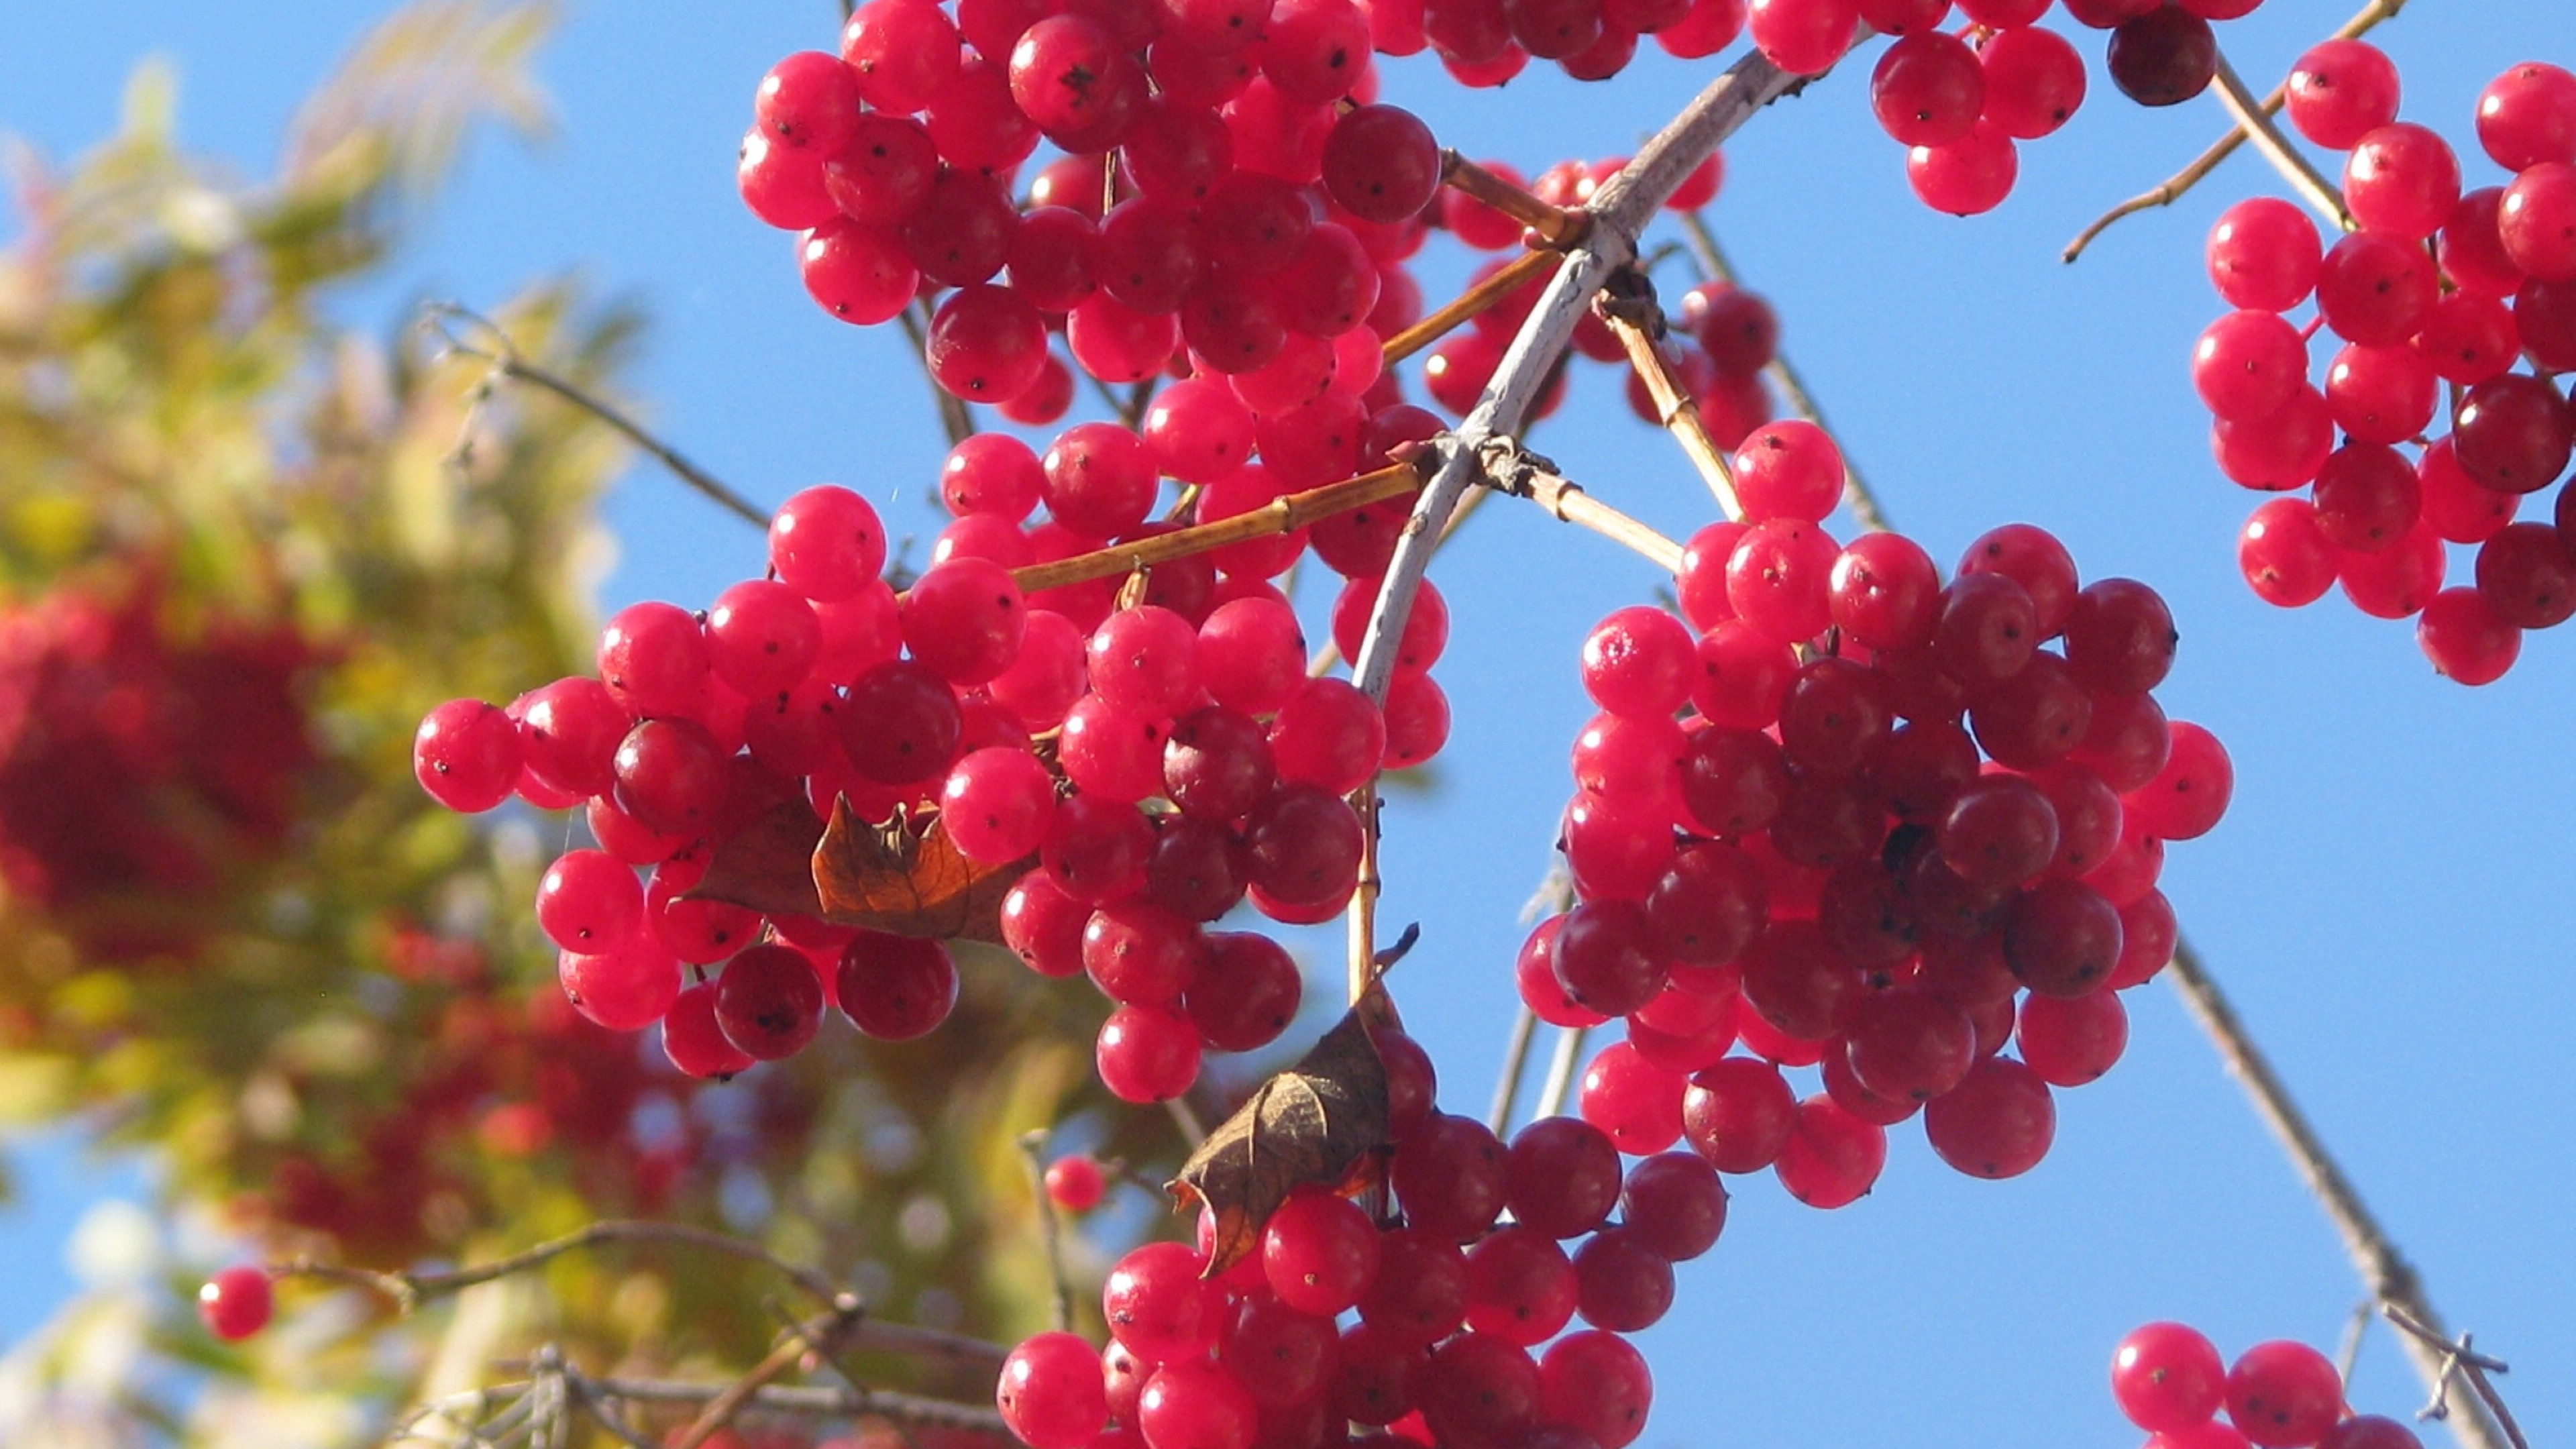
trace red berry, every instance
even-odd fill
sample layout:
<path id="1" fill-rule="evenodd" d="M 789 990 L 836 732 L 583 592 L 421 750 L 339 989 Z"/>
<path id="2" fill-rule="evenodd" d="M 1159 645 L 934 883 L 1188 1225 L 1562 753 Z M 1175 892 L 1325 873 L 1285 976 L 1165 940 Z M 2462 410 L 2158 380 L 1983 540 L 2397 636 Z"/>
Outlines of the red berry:
<path id="1" fill-rule="evenodd" d="M 210 1331 L 225 1341 L 239 1341 L 255 1335 L 269 1324 L 274 1306 L 271 1278 L 264 1268 L 244 1265 L 221 1269 L 201 1286 L 197 1295 L 200 1314 Z"/>

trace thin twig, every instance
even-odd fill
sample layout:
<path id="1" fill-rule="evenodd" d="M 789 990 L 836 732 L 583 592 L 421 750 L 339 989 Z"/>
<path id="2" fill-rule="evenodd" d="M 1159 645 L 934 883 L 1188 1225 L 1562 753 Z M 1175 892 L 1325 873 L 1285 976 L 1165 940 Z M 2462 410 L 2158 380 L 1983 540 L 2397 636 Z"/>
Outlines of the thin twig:
<path id="1" fill-rule="evenodd" d="M 1382 885 L 1379 863 L 1380 834 L 1379 793 L 1374 773 L 1350 797 L 1362 831 L 1362 851 L 1357 870 L 1353 894 L 1346 913 L 1348 999 L 1355 1004 L 1367 990 L 1376 973 L 1375 909 Z"/>
<path id="2" fill-rule="evenodd" d="M 1560 208 L 1464 157 L 1452 148 L 1442 152 L 1442 183 L 1522 224 L 1546 246 L 1562 250 L 1582 240 L 1590 222 L 1585 212 Z"/>
<path id="3" fill-rule="evenodd" d="M 1499 1137 L 1504 1133 L 1524 1078 L 1530 1049 L 1538 1023 L 1534 1012 L 1523 1002 L 1516 1017 L 1487 1125 Z M 1560 856 L 1554 859 L 1544 879 L 1520 912 L 1520 921 L 1526 925 L 1568 911 L 1576 904 L 1572 876 Z"/>
<path id="4" fill-rule="evenodd" d="M 1589 1029 L 1580 1026 L 1561 1028 L 1550 1061 L 1549 1070 L 1532 1113 L 1533 1120 L 1561 1114 L 1572 1091 Z"/>
<path id="5" fill-rule="evenodd" d="M 2395 1303 L 2381 1304 L 2382 1313 L 2412 1341 L 2441 1353 L 2444 1369 L 2434 1388 L 2432 1400 L 2417 1416 L 2423 1419 L 2449 1419 L 2447 1382 L 2455 1374 L 2466 1379 L 2513 1449 L 2528 1449 L 2528 1441 L 2488 1375 L 2506 1373 L 2510 1367 L 2504 1362 L 2474 1349 L 2471 1335 L 2464 1332 L 2455 1341 L 2447 1339 L 2441 1331 Z"/>
<path id="6" fill-rule="evenodd" d="M 976 428 L 968 403 L 949 391 L 930 370 L 927 360 L 929 310 L 926 301 L 916 300 L 914 306 L 898 313 L 896 319 L 907 337 L 934 399 L 950 446 L 954 448 L 974 434 Z"/>
<path id="7" fill-rule="evenodd" d="M 2369 1291 L 2389 1310 L 2402 1311 L 2425 1331 L 2406 1335 L 2400 1342 L 2427 1382 L 2438 1387 L 2447 1377 L 2452 1358 L 2431 1340 L 2447 1341 L 2449 1337 L 2417 1274 L 2364 1203 L 2187 941 L 2178 943 L 2167 973 L 2188 1009 L 2218 1049 L 2226 1066 L 2246 1090 L 2258 1114 L 2280 1143 L 2309 1191 L 2323 1206 Z M 2467 1449 L 2499 1449 L 2508 1442 L 2499 1422 L 2483 1404 L 2471 1403 L 2469 1413 L 2452 1416 L 2453 1432 Z"/>
<path id="8" fill-rule="evenodd" d="M 815 1419 L 843 1419 L 874 1415 L 894 1422 L 957 1429 L 1003 1437 L 1009 1431 L 995 1408 L 890 1391 L 827 1387 L 768 1385 L 754 1391 L 747 1400 L 747 1408 L 768 1414 Z M 728 1384 L 585 1376 L 568 1371 L 569 1382 L 599 1399 L 635 1404 L 690 1405 L 708 1402 L 735 1386 Z"/>
<path id="9" fill-rule="evenodd" d="M 1169 1099 L 1165 1104 L 1167 1111 L 1187 1144 L 1193 1151 L 1206 1141 L 1207 1131 L 1196 1110 L 1184 1096 Z"/>
<path id="10" fill-rule="evenodd" d="M 1518 1007 L 1507 1043 L 1503 1067 L 1498 1078 L 1487 1121 L 1488 1128 L 1498 1137 L 1506 1136 L 1538 1024 L 1536 1013 L 1524 1002 Z"/>
<path id="11" fill-rule="evenodd" d="M 1553 464 L 1512 444 L 1508 439 L 1488 439 L 1487 462 L 1478 479 L 1498 491 L 1533 500 L 1559 520 L 1584 527 L 1629 549 L 1670 574 L 1680 571 L 1684 546 L 1640 521 L 1593 497 L 1585 489 L 1557 473 Z"/>
<path id="12" fill-rule="evenodd" d="M 762 1264 L 784 1276 L 819 1303 L 835 1306 L 848 1296 L 821 1273 L 784 1261 L 753 1242 L 692 1225 L 644 1220 L 604 1220 L 488 1264 L 441 1272 L 386 1272 L 299 1259 L 270 1266 L 272 1278 L 306 1278 L 355 1286 L 385 1295 L 405 1315 L 465 1289 L 533 1269 L 565 1253 L 611 1243 L 646 1243 L 683 1246 L 726 1254 Z M 999 1367 L 1008 1350 L 1001 1345 L 953 1332 L 868 1318 L 854 1324 L 850 1341 L 856 1347 L 913 1357 L 941 1359 L 975 1372 Z"/>
<path id="13" fill-rule="evenodd" d="M 1656 408 L 1658 420 L 1675 439 L 1728 519 L 1742 519 L 1743 509 L 1726 454 L 1710 433 L 1695 401 L 1662 348 L 1667 323 L 1649 278 L 1632 267 L 1615 274 L 1596 305 L 1625 349 L 1631 365 Z"/>
<path id="14" fill-rule="evenodd" d="M 1059 1331 L 1071 1332 L 1074 1320 L 1073 1298 L 1062 1253 L 1060 1220 L 1047 1187 L 1045 1154 L 1052 1133 L 1043 1127 L 1021 1135 L 1020 1142 L 1037 1208 L 1042 1244 L 1048 1265 L 1054 1327 Z"/>
<path id="15" fill-rule="evenodd" d="M 2189 164 L 2161 184 L 2110 209 L 2080 232 L 2062 252 L 2062 260 L 2071 264 L 2111 225 L 2138 212 L 2171 204 L 2198 183 L 2244 143 L 2246 133 L 2238 128 L 2217 139 Z M 2372 0 L 2334 33 L 2336 38 L 2355 39 L 2402 10 L 2408 0 Z M 2286 84 L 2277 86 L 2258 103 L 2264 115 L 2277 114 L 2285 102 Z"/>
<path id="16" fill-rule="evenodd" d="M 763 1389 L 794 1368 L 811 1352 L 830 1358 L 845 1335 L 862 1321 L 865 1311 L 855 1295 L 844 1295 L 827 1315 L 793 1326 L 758 1364 L 706 1401 L 696 1419 L 671 1441 L 669 1449 L 697 1449 L 722 1428 Z"/>
<path id="17" fill-rule="evenodd" d="M 299 1259 L 270 1266 L 270 1276 L 311 1278 L 366 1287 L 390 1297 L 404 1314 L 476 1285 L 531 1270 L 567 1253 L 611 1243 L 647 1243 L 688 1247 L 736 1256 L 772 1268 L 821 1303 L 830 1304 L 841 1295 L 839 1289 L 820 1273 L 784 1261 L 756 1243 L 693 1225 L 645 1220 L 611 1220 L 594 1222 L 574 1232 L 477 1267 L 431 1272 L 377 1271 Z"/>
<path id="18" fill-rule="evenodd" d="M 1530 249 L 1463 291 L 1458 297 L 1382 343 L 1382 358 L 1389 365 L 1411 356 L 1489 309 L 1558 264 L 1561 258 L 1552 252 Z"/>
<path id="19" fill-rule="evenodd" d="M 2365 1299 L 2357 1305 L 2348 1319 L 2336 1357 L 2339 1378 L 2348 1383 L 2351 1379 L 2368 1326 L 2376 1315 L 2377 1303 L 2373 1300 Z"/>
<path id="20" fill-rule="evenodd" d="M 1832 430 L 1821 408 L 1785 350 L 1775 347 L 1773 359 L 1762 370 L 1796 415 L 1830 434 Z M 1692 251 L 1709 278 L 1740 286 L 1739 278 L 1702 213 L 1689 210 L 1680 219 Z M 1864 475 L 1846 451 L 1844 455 L 1844 503 L 1859 524 L 1870 531 L 1888 531 L 1889 525 Z"/>
<path id="21" fill-rule="evenodd" d="M 1027 566 L 1013 572 L 1025 593 L 1129 574 L 1140 568 L 1198 554 L 1244 540 L 1288 533 L 1322 518 L 1406 494 L 1422 486 L 1417 463 L 1399 462 L 1344 481 L 1281 497 L 1263 506 L 1229 518 L 1122 543 L 1050 563 Z"/>
<path id="22" fill-rule="evenodd" d="M 2331 223 L 2349 232 L 2355 225 L 2338 189 L 2287 139 L 2271 116 L 2263 111 L 2223 53 L 2217 57 L 2212 89 L 2238 125 L 2282 177 Z"/>
<path id="23" fill-rule="evenodd" d="M 721 507 L 766 530 L 770 514 L 659 439 L 623 413 L 566 378 L 526 360 L 505 331 L 496 323 L 456 303 L 431 303 L 423 312 L 424 323 L 439 334 L 449 353 L 488 362 L 495 374 L 548 391 L 591 414 L 665 465 L 682 482 Z M 450 321 L 467 323 L 493 338 L 490 348 L 476 346 L 456 336 L 445 324 Z"/>

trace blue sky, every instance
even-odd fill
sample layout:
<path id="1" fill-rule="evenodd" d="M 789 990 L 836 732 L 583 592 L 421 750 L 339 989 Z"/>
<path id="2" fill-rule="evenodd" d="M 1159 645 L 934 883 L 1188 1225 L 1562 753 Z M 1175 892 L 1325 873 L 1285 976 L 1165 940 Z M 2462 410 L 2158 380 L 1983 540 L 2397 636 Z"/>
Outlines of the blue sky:
<path id="1" fill-rule="evenodd" d="M 2539 634 L 2505 682 L 2473 692 L 2432 677 L 2405 627 L 2362 618 L 2337 598 L 2291 613 L 2261 605 L 2235 576 L 2232 540 L 2253 499 L 2216 475 L 2183 360 L 2218 306 L 2200 272 L 2201 237 L 2224 203 L 2278 185 L 2249 155 L 2175 207 L 2126 222 L 2070 268 L 2057 248 L 2102 206 L 2162 179 L 2222 128 L 2214 100 L 2144 113 L 2111 94 L 2096 65 L 2094 94 L 2065 132 L 2022 149 L 2022 187 L 1998 214 L 1965 222 L 1925 212 L 1904 188 L 1901 153 L 1869 121 L 1858 67 L 1757 118 L 1731 150 L 1714 222 L 1895 520 L 1946 563 L 1987 526 L 2026 519 L 2057 531 L 2088 575 L 2129 574 L 2164 590 L 2184 636 L 2166 707 L 2221 734 L 2238 768 L 2236 808 L 2213 836 L 2174 848 L 2164 882 L 2192 936 L 2450 1317 L 2522 1369 L 2504 1387 L 2537 1443 L 2576 1435 L 2569 1199 L 2576 908 L 2565 865 L 2576 838 L 2576 647 Z M 1681 1273 L 1679 1306 L 1643 1340 L 1663 1390 L 1647 1443 L 2131 1444 L 2102 1373 L 2119 1336 L 2154 1317 L 2194 1321 L 2231 1352 L 2273 1336 L 2332 1346 L 2361 1290 L 2321 1217 L 2163 986 L 2133 993 L 2130 1055 L 2105 1081 L 2061 1097 L 2057 1150 L 2028 1178 L 1996 1185 L 1956 1177 L 1903 1127 L 1877 1193 L 1835 1214 L 1798 1208 L 1766 1177 L 1741 1181 L 1724 1241 Z M 560 125 L 535 147 L 486 137 L 428 226 L 351 316 L 390 327 L 422 296 L 493 304 L 536 275 L 568 269 L 646 306 L 654 322 L 637 383 L 667 437 L 765 503 L 822 479 L 857 485 L 921 535 L 941 443 L 898 333 L 847 329 L 804 298 L 784 239 L 745 214 L 730 165 L 759 73 L 786 51 L 831 44 L 835 10 L 823 0 L 574 8 L 541 63 Z M 1530 511 L 1496 506 L 1437 567 L 1454 623 L 1441 677 L 1459 722 L 1436 798 L 1400 802 L 1387 819 L 1385 916 L 1424 925 L 1403 1003 L 1445 1072 L 1444 1106 L 1482 1113 L 1512 1009 L 1508 966 L 1568 783 L 1564 751 L 1585 715 L 1575 651 L 1594 619 L 1655 589 L 1648 566 Z M 298 98 L 384 7 L 272 3 L 141 9 L 16 0 L 0 62 L 0 128 L 64 157 L 108 130 L 124 75 L 146 54 L 175 62 L 187 141 L 261 169 Z M 1534 74 L 1500 94 L 1462 94 L 1419 61 L 1387 67 L 1386 99 L 1417 108 L 1449 144 L 1523 168 L 1629 150 L 1712 71 L 1649 50 L 1615 83 L 1585 88 Z M 2381 35 L 2406 74 L 2406 114 L 2468 144 L 2475 92 L 2514 60 L 2576 60 L 2576 12 L 2557 0 L 2415 6 Z M 697 605 L 761 566 L 758 538 L 639 466 L 610 504 L 623 552 L 602 606 L 650 596 Z M 1707 498 L 1669 444 L 1628 417 L 1612 375 L 1588 369 L 1534 443 L 1596 492 L 1679 536 L 1708 520 Z M 80 1203 L 133 1181 L 80 1169 L 59 1146 L 12 1153 L 24 1197 L 0 1217 L 0 1339 L 20 1332 L 69 1286 L 58 1248 Z M 2277 0 L 2221 37 L 2258 86 L 2348 14 L 2343 1 Z M 2352 1392 L 2359 1409 L 2402 1415 L 2422 1396 L 2384 1334 L 2373 1335 Z M 1466 264 L 1438 248 L 1421 270 L 1427 293 L 1453 289 Z"/>

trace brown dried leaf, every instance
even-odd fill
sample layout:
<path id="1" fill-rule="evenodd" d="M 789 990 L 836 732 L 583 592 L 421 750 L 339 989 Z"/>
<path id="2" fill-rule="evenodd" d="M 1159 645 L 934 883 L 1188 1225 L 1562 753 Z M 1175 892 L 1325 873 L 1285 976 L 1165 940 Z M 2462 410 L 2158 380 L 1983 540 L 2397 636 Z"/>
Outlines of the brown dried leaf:
<path id="1" fill-rule="evenodd" d="M 770 915 L 805 916 L 909 937 L 1000 942 L 999 913 L 1004 896 L 1033 862 L 1026 860 L 999 867 L 980 866 L 959 854 L 937 822 L 916 833 L 902 816 L 880 827 L 861 820 L 839 799 L 827 829 L 801 800 L 780 805 L 719 846 L 701 883 L 687 894 L 742 905 Z"/>
<path id="2" fill-rule="evenodd" d="M 1388 1141 L 1388 1105 L 1384 1066 L 1368 1029 L 1390 1009 L 1375 986 L 1293 1067 L 1270 1078 L 1193 1153 L 1167 1188 L 1183 1207 L 1202 1202 L 1215 1212 L 1215 1232 L 1207 1276 L 1214 1277 L 1253 1251 L 1270 1216 L 1296 1188 L 1314 1183 L 1337 1189 L 1365 1157 Z"/>
<path id="3" fill-rule="evenodd" d="M 818 917 L 823 913 L 812 861 L 824 831 L 809 805 L 800 799 L 780 804 L 716 847 L 704 877 L 685 897 L 720 900 L 767 914 Z"/>
<path id="4" fill-rule="evenodd" d="M 1012 885 L 1033 866 L 1034 857 L 996 867 L 968 861 L 953 845 L 938 820 L 917 834 L 901 814 L 881 827 L 862 821 L 842 798 L 835 802 L 833 817 L 811 857 L 811 875 L 826 921 L 910 937 L 1001 943 L 1000 908 Z"/>

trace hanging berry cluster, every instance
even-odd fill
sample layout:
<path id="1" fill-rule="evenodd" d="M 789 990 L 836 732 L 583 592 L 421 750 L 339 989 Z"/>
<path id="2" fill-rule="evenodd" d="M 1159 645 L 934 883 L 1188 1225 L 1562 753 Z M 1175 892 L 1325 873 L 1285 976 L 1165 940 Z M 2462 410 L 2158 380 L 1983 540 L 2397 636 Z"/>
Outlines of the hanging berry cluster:
<path id="1" fill-rule="evenodd" d="M 2286 493 L 2257 507 L 2239 539 L 2239 566 L 2259 597 L 2285 608 L 2306 605 L 2336 585 L 2365 614 L 2418 621 L 2418 643 L 2439 671 L 2464 684 L 2489 684 L 2514 664 L 2524 630 L 2558 626 L 2576 611 L 2576 561 L 2563 530 L 2571 503 L 2562 489 L 2551 521 L 2515 521 L 2524 499 L 2548 490 L 2566 473 L 2576 422 L 2550 373 L 2576 365 L 2576 76 L 2551 64 L 2521 63 L 2497 78 L 2480 97 L 2476 132 L 2487 157 L 2513 175 L 2507 184 L 2464 191 L 2460 160 L 2435 130 L 2398 119 L 2397 68 L 2367 42 L 2335 39 L 2309 50 L 2291 75 L 2286 110 L 2297 132 L 2320 147 L 2347 152 L 2341 195 L 2355 229 L 2326 248 L 2306 214 L 2282 199 L 2254 198 L 2228 209 L 2209 237 L 2208 267 L 2231 312 L 2209 326 L 2194 349 L 2193 382 L 2214 416 L 2213 445 L 2221 472 L 2247 488 Z M 2444 588 L 2450 544 L 2476 545 L 2473 583 Z M 2314 384 L 2312 345 L 2320 328 L 2343 340 Z M 2313 301 L 2315 315 L 2303 325 L 2285 315 Z"/>

